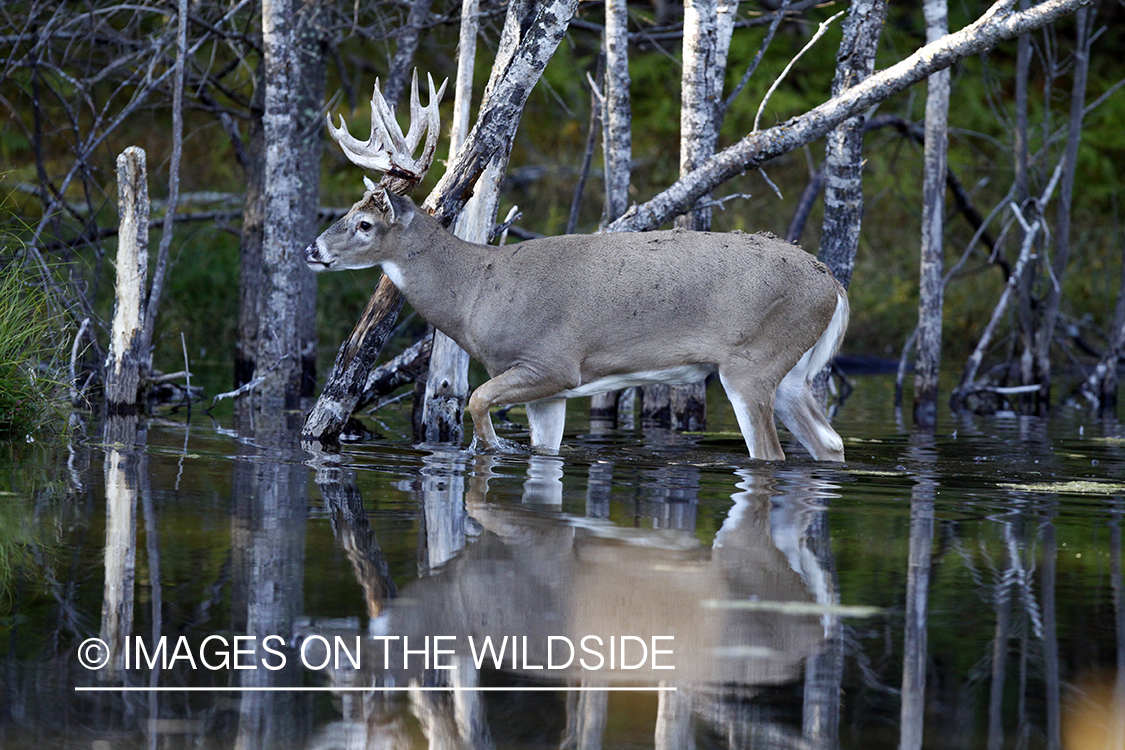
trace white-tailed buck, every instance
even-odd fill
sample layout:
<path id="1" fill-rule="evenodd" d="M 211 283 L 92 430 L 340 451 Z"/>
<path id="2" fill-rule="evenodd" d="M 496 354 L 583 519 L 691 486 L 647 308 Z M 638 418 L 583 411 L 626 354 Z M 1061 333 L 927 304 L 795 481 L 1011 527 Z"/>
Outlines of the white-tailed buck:
<path id="1" fill-rule="evenodd" d="M 732 404 L 752 459 L 784 459 L 774 423 L 774 412 L 817 460 L 844 461 L 843 444 L 811 393 L 810 381 L 834 356 L 847 327 L 849 308 L 845 292 L 826 266 L 796 246 L 768 234 L 674 231 L 559 236 L 497 247 L 462 242 L 408 199 L 368 182 L 364 198 L 306 249 L 306 261 L 315 270 L 357 269 L 378 265 L 419 313 L 485 366 L 491 378 L 473 392 L 468 405 L 474 424 L 474 448 L 510 451 L 514 446 L 496 436 L 488 412 L 493 405 L 526 404 L 533 449 L 555 452 L 562 441 L 566 398 L 657 382 L 680 384 L 701 380 L 715 370 Z M 405 138 L 376 88 L 371 140 L 361 143 L 342 127 L 331 132 L 354 164 L 389 172 L 423 173 L 433 155 L 437 113 L 431 80 L 431 103 L 425 111 L 412 96 L 413 123 Z M 413 158 L 426 120 L 430 134 L 421 160 Z"/>

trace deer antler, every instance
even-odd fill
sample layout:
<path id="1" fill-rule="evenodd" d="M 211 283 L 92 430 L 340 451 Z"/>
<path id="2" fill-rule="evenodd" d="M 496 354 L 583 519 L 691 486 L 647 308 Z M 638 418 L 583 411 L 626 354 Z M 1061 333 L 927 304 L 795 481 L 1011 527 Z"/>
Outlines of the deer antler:
<path id="1" fill-rule="evenodd" d="M 365 143 L 350 134 L 341 115 L 339 127 L 334 126 L 329 114 L 328 119 L 329 132 L 351 162 L 363 168 L 381 172 L 415 183 L 421 181 L 433 161 L 439 134 L 439 104 L 447 84 L 447 79 L 436 92 L 433 77 L 427 74 L 429 89 L 429 104 L 423 108 L 420 104 L 417 69 L 413 75 L 411 89 L 411 119 L 408 132 L 404 135 L 395 117 L 393 108 L 389 106 L 379 89 L 379 82 L 377 78 L 371 100 L 372 114 L 371 135 Z M 421 140 L 424 132 L 427 138 L 422 152 L 416 160 L 413 155 Z"/>

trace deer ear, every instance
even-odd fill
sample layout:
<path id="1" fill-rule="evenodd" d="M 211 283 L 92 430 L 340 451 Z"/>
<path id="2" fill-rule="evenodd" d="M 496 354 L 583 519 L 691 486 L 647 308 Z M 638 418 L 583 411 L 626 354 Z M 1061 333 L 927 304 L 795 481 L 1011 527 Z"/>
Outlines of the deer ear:
<path id="1" fill-rule="evenodd" d="M 389 226 L 395 224 L 396 212 L 391 199 L 391 195 L 383 186 L 371 184 L 369 192 L 371 196 L 371 201 L 378 210 L 384 214 L 384 221 Z"/>

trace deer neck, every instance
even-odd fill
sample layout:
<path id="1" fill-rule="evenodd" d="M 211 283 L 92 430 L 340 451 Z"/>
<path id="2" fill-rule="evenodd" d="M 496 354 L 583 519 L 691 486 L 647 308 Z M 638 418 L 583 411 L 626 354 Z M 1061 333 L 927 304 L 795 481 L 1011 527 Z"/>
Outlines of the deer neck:
<path id="1" fill-rule="evenodd" d="M 396 286 L 415 310 L 437 328 L 455 339 L 464 331 L 467 308 L 475 298 L 480 276 L 478 269 L 482 252 L 487 252 L 487 247 L 467 242 L 456 237 L 430 217 L 420 212 L 413 219 L 410 226 L 398 232 L 390 257 L 381 263 L 384 272 Z"/>

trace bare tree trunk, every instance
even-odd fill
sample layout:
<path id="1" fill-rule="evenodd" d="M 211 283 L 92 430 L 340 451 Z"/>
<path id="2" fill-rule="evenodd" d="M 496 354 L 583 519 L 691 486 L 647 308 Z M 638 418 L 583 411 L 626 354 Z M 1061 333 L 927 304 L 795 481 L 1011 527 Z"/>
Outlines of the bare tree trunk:
<path id="1" fill-rule="evenodd" d="M 1052 264 L 1052 274 L 1042 305 L 1042 320 L 1036 332 L 1035 345 L 1036 373 L 1040 387 L 1038 394 L 1039 411 L 1045 411 L 1050 405 L 1051 371 L 1050 356 L 1062 293 L 1061 284 L 1067 268 L 1071 251 L 1070 237 L 1072 200 L 1082 128 L 1091 40 L 1091 33 L 1095 11 L 1089 8 L 1082 8 L 1076 14 L 1077 34 L 1068 126 L 1054 238 L 1055 248 Z"/>
<path id="2" fill-rule="evenodd" d="M 1031 39 L 1029 34 L 1022 34 L 1017 43 L 1017 60 L 1015 76 L 1014 129 L 1013 134 L 1015 201 L 1023 209 L 1030 196 L 1030 173 L 1028 93 L 1031 59 Z M 1031 354 L 1034 338 L 1035 319 L 1032 310 L 1033 286 L 1037 276 L 1038 254 L 1032 253 L 1030 270 L 1021 280 L 1017 289 L 1019 302 L 1016 312 L 1019 328 L 1020 341 L 1023 349 L 1020 365 L 1020 383 L 1024 385 L 1032 384 L 1034 377 L 1031 367 Z M 1033 410 L 1032 398 L 1024 395 L 1020 400 L 1023 410 Z M 1026 230 L 1018 235 L 1020 247 L 1025 244 Z M 1019 0 L 1020 9 L 1028 8 L 1029 0 Z"/>
<path id="3" fill-rule="evenodd" d="M 268 0 L 263 7 L 263 59 L 260 70 L 262 98 L 251 107 L 255 111 L 250 121 L 246 193 L 241 244 L 239 337 L 235 361 L 235 385 L 241 385 L 259 376 L 266 376 L 259 390 L 263 408 L 297 408 L 301 398 L 311 396 L 315 387 L 315 277 L 306 270 L 298 255 L 316 233 L 319 190 L 320 112 L 326 73 L 322 48 L 326 42 L 322 3 L 316 1 Z"/>
<path id="4" fill-rule="evenodd" d="M 825 209 L 821 243 L 818 255 L 845 288 L 849 285 L 854 266 L 863 212 L 862 171 L 865 116 L 858 114 L 841 123 L 827 135 L 824 171 Z M 878 43 L 886 13 L 886 0 L 859 0 L 852 4 L 843 28 L 843 37 L 837 56 L 837 66 L 831 94 L 836 97 L 870 77 L 873 71 Z"/>
<path id="5" fill-rule="evenodd" d="M 609 224 L 625 213 L 628 206 L 628 193 L 631 177 L 631 116 L 630 77 L 628 65 L 628 10 L 626 0 L 607 0 L 604 46 L 606 55 L 605 112 L 603 116 L 605 185 L 605 224 Z"/>
<path id="6" fill-rule="evenodd" d="M 234 358 L 234 387 L 238 388 L 252 380 L 255 374 L 259 325 L 259 301 L 262 284 L 262 235 L 265 217 L 264 206 L 265 201 L 264 144 L 262 113 L 264 90 L 261 80 L 264 70 L 259 68 L 258 81 L 250 107 L 251 112 L 246 142 L 245 192 L 239 249 L 240 269 L 238 333 Z"/>
<path id="7" fill-rule="evenodd" d="M 441 331 L 435 330 L 428 373 L 425 386 L 420 435 L 415 436 L 422 442 L 461 444 L 463 437 L 463 411 L 469 392 L 468 377 L 469 355 Z M 479 0 L 463 0 L 458 55 L 458 63 L 454 107 L 454 118 L 449 151 L 451 161 L 467 137 L 472 97 L 472 87 L 478 27 Z M 478 189 L 459 218 L 454 233 L 463 239 L 479 243 L 487 242 L 491 222 L 489 213 L 488 227 L 479 231 L 486 217 L 477 215 L 475 223 L 468 220 L 467 213 L 478 213 L 471 206 L 483 207 L 481 203 L 490 203 L 495 213 L 496 195 L 482 196 Z M 499 183 L 482 176 L 482 181 L 495 186 L 498 192 Z"/>
<path id="8" fill-rule="evenodd" d="M 151 286 L 147 296 L 143 338 L 141 344 L 145 358 L 143 367 L 146 377 L 151 367 L 151 346 L 158 310 L 163 294 L 164 283 L 167 272 L 174 225 L 174 219 L 179 197 L 179 183 L 183 136 L 183 98 L 185 58 L 187 53 L 188 0 L 179 0 L 177 8 L 178 27 L 177 32 L 177 53 L 174 74 L 175 78 L 172 108 L 172 147 L 169 163 L 169 188 L 161 234 Z"/>
<path id="9" fill-rule="evenodd" d="M 724 111 L 722 91 L 737 4 L 732 0 L 689 0 L 685 3 L 681 105 L 680 174 L 688 174 L 714 154 Z M 685 430 L 703 430 L 706 417 L 706 399 L 705 382 L 681 386 L 655 385 L 644 388 L 644 415 L 662 426 Z M 709 202 L 709 194 L 701 197 L 692 211 L 677 218 L 674 225 L 688 230 L 707 231 L 711 228 L 711 208 L 700 205 Z"/>
<path id="10" fill-rule="evenodd" d="M 626 0 L 607 0 L 605 7 L 606 18 L 603 45 L 606 57 L 605 86 L 602 117 L 605 200 L 603 226 L 609 224 L 625 213 L 629 198 L 628 192 L 631 178 L 631 115 L 630 78 L 628 64 L 628 9 Z M 591 396 L 589 418 L 611 426 L 617 423 L 620 392 L 610 392 Z"/>
<path id="11" fill-rule="evenodd" d="M 105 369 L 105 394 L 107 414 L 128 416 L 135 414 L 139 383 L 147 362 L 147 348 L 144 344 L 145 317 L 144 298 L 147 281 L 148 252 L 149 203 L 145 151 L 136 147 L 128 147 L 117 159 L 119 229 L 116 271 L 116 297 L 108 359 Z"/>
<path id="12" fill-rule="evenodd" d="M 935 73 L 928 80 L 925 119 L 922 234 L 920 267 L 918 329 L 916 344 L 915 379 L 913 415 L 915 424 L 931 429 L 936 425 L 938 380 L 942 340 L 944 220 L 944 195 L 946 183 L 947 128 L 950 90 L 950 71 L 946 69 Z M 926 23 L 927 42 L 937 41 L 948 33 L 948 13 L 946 0 L 926 0 L 923 7 Z"/>
<path id="13" fill-rule="evenodd" d="M 326 87 L 328 34 L 327 19 L 328 6 L 325 0 L 300 0 L 301 6 L 297 14 L 295 66 L 295 125 L 294 142 L 299 180 L 295 209 L 296 253 L 314 240 L 319 232 L 319 196 L 323 117 L 321 108 Z M 310 398 L 315 394 L 317 337 L 316 322 L 316 298 L 317 284 L 315 274 L 305 273 L 299 258 L 293 265 L 294 284 L 300 296 L 292 303 L 296 306 L 301 400 Z"/>
<path id="14" fill-rule="evenodd" d="M 265 146 L 264 174 L 265 196 L 262 255 L 263 285 L 259 302 L 259 327 L 256 356 L 256 374 L 265 376 L 255 400 L 261 411 L 296 408 L 299 402 L 301 343 L 298 339 L 297 307 L 291 302 L 301 296 L 297 274 L 309 274 L 300 261 L 295 206 L 300 188 L 299 165 L 294 148 L 296 129 L 297 83 L 294 6 L 293 0 L 264 0 L 262 6 L 264 85 L 263 135 Z"/>

